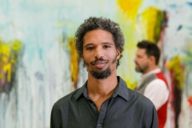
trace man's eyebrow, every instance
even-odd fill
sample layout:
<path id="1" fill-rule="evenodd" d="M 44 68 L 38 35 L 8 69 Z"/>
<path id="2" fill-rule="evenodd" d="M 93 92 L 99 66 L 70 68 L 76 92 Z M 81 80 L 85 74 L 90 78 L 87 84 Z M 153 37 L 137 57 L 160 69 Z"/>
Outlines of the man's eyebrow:
<path id="1" fill-rule="evenodd" d="M 113 45 L 114 45 L 114 43 L 108 42 L 104 42 L 101 44 Z"/>
<path id="2" fill-rule="evenodd" d="M 86 44 L 82 47 L 92 46 L 94 44 L 91 43 L 87 43 L 89 44 Z"/>

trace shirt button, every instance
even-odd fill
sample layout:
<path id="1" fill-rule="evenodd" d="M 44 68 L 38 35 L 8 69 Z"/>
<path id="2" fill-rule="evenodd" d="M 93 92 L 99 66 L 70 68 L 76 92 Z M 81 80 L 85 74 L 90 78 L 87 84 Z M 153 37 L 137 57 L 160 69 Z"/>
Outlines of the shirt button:
<path id="1" fill-rule="evenodd" d="M 97 124 L 97 128 L 102 128 L 102 124 Z"/>

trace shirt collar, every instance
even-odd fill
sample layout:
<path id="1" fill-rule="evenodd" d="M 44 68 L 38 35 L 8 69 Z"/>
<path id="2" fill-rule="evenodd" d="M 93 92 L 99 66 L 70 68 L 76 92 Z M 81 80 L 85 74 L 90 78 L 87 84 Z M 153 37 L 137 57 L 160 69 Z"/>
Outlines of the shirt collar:
<path id="1" fill-rule="evenodd" d="M 121 97 L 127 101 L 129 100 L 130 96 L 130 91 L 127 86 L 124 80 L 122 79 L 120 79 L 122 78 L 118 76 L 118 85 L 114 92 L 113 96 L 111 97 L 115 97 L 120 96 Z"/>
<path id="2" fill-rule="evenodd" d="M 77 91 L 74 95 L 75 100 L 77 100 L 82 96 L 86 97 L 87 98 L 88 98 L 87 89 L 86 85 L 87 87 L 87 80 L 82 87 L 77 90 Z"/>
<path id="3" fill-rule="evenodd" d="M 159 68 L 157 68 L 147 73 L 142 76 L 143 79 L 147 77 L 152 74 L 155 74 L 161 72 L 161 69 Z"/>
<path id="4" fill-rule="evenodd" d="M 118 85 L 115 90 L 112 96 L 114 98 L 118 96 L 119 96 L 126 100 L 127 101 L 129 100 L 130 94 L 129 92 L 131 91 L 128 89 L 126 84 L 124 80 L 122 79 L 120 78 L 122 77 L 117 76 L 118 80 Z M 81 96 L 83 96 L 89 99 L 88 97 L 87 88 L 87 82 L 85 82 L 85 84 L 78 90 L 77 91 L 74 96 L 74 97 L 77 101 Z"/>

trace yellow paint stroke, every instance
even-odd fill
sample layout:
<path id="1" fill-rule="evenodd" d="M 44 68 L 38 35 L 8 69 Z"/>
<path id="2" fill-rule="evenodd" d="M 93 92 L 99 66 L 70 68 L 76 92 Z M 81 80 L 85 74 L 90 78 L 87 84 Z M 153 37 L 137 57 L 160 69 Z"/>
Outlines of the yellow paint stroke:
<path id="1" fill-rule="evenodd" d="M 141 26 L 141 31 L 143 31 L 144 39 L 151 40 L 149 41 L 158 42 L 160 40 L 161 32 L 163 28 L 163 23 L 167 22 L 164 20 L 166 20 L 166 16 L 165 12 L 154 7 L 149 7 L 145 10 L 144 10 L 139 17 L 139 23 Z"/>
<path id="2" fill-rule="evenodd" d="M 18 53 L 18 51 L 19 53 L 22 47 L 22 44 L 20 40 L 16 39 L 15 40 L 11 42 L 11 46 L 12 50 Z"/>
<path id="3" fill-rule="evenodd" d="M 0 80 L 8 82 L 11 82 L 12 74 L 14 69 L 13 68 L 16 62 L 18 53 L 21 49 L 22 46 L 20 41 L 18 40 L 16 40 L 9 42 L 6 43 L 1 40 L 0 41 Z"/>
<path id="4" fill-rule="evenodd" d="M 183 66 L 182 60 L 180 56 L 175 56 L 169 60 L 166 65 L 166 67 L 170 70 L 172 77 L 173 82 L 174 80 L 175 87 L 176 85 L 179 89 L 183 89 L 184 85 L 185 78 L 184 74 L 185 76 L 184 64 Z"/>
<path id="5" fill-rule="evenodd" d="M 0 47 L 0 57 L 1 55 L 0 60 L 0 72 L 1 70 L 0 74 L 0 78 L 1 80 L 3 79 L 9 82 L 11 81 L 11 73 L 12 69 L 11 66 L 12 64 L 10 60 L 11 56 L 10 55 L 10 50 L 11 52 L 9 45 L 7 44 L 2 44 L 1 42 Z"/>
<path id="6" fill-rule="evenodd" d="M 134 57 L 136 46 L 136 44 L 138 40 L 136 33 L 136 21 L 140 7 L 142 4 L 143 0 L 116 0 L 117 6 L 119 9 L 120 10 L 117 16 L 118 22 L 120 25 L 124 34 L 125 40 L 125 42 L 123 54 L 123 58 L 121 59 L 121 63 L 119 68 L 118 69 L 119 74 L 124 78 L 129 88 L 134 89 L 136 86 L 137 85 L 135 81 L 136 81 L 136 79 L 134 75 L 133 75 L 135 72 L 134 68 L 130 68 L 130 67 L 134 67 L 134 63 L 132 63 L 133 55 Z M 125 68 L 121 65 L 125 65 L 128 67 L 126 68 Z"/>
<path id="7" fill-rule="evenodd" d="M 129 89 L 130 87 L 131 90 L 135 90 L 138 84 L 136 81 L 133 82 L 127 79 L 124 79 Z"/>
<path id="8" fill-rule="evenodd" d="M 68 41 L 68 45 L 70 53 L 70 65 L 71 79 L 73 83 L 73 85 L 76 89 L 77 87 L 79 72 L 79 57 L 78 53 L 76 49 L 75 43 L 75 39 L 73 38 L 69 38 Z"/>
<path id="9" fill-rule="evenodd" d="M 123 12 L 131 21 L 135 21 L 138 11 L 139 8 L 143 0 L 117 0 L 117 4 L 119 7 Z"/>

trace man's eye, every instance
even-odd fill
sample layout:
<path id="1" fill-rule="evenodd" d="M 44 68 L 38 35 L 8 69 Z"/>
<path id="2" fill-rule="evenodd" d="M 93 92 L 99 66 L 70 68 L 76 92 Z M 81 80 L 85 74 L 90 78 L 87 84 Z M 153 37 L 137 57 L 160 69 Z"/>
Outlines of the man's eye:
<path id="1" fill-rule="evenodd" d="M 104 45 L 103 48 L 106 48 L 104 49 L 109 48 L 112 46 L 108 45 Z"/>
<path id="2" fill-rule="evenodd" d="M 93 47 L 86 47 L 86 50 L 93 50 L 95 48 Z"/>

